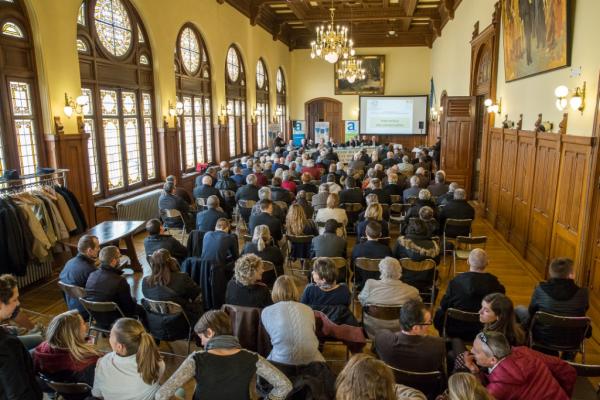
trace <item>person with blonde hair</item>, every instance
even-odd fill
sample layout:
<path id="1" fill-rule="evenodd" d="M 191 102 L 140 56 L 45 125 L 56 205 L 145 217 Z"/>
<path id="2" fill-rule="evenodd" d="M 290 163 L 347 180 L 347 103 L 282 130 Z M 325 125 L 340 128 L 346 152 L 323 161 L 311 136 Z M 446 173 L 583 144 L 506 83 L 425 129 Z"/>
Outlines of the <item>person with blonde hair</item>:
<path id="1" fill-rule="evenodd" d="M 324 358 L 319 351 L 319 342 L 315 332 L 316 324 L 313 310 L 306 305 L 299 302 L 299 292 L 292 276 L 284 275 L 276 279 L 272 294 L 274 304 L 263 309 L 261 316 L 262 323 L 270 337 L 273 348 L 267 360 L 290 365 L 304 365 L 314 362 L 325 362 Z"/>
<path id="2" fill-rule="evenodd" d="M 300 204 L 292 204 L 289 209 L 286 218 L 286 231 L 287 235 L 298 236 L 314 236 L 318 235 L 318 231 L 313 221 L 308 219 L 305 214 L 304 209 Z M 301 244 L 294 243 L 291 248 L 291 257 L 295 259 L 300 258 L 310 258 L 310 243 L 299 243 Z"/>
<path id="3" fill-rule="evenodd" d="M 357 228 L 357 239 L 366 238 L 366 227 L 369 222 L 373 221 L 378 222 L 381 226 L 381 233 L 382 237 L 389 237 L 389 227 L 387 222 L 383 218 L 383 208 L 381 204 L 377 203 L 373 203 L 368 205 L 364 213 L 364 219 L 359 222 Z"/>
<path id="4" fill-rule="evenodd" d="M 53 380 L 63 382 L 83 382 L 92 385 L 96 363 L 101 354 L 94 346 L 86 341 L 87 333 L 87 327 L 83 319 L 77 310 L 72 310 L 56 315 L 50 322 L 46 331 L 46 340 L 35 348 L 32 355 L 35 371 Z"/>
<path id="5" fill-rule="evenodd" d="M 264 261 L 268 261 L 273 263 L 277 272 L 273 271 L 268 271 L 263 275 L 262 279 L 268 286 L 272 286 L 275 280 L 277 275 L 283 275 L 284 271 L 283 269 L 284 257 L 282 251 L 273 241 L 269 227 L 266 225 L 257 225 L 254 230 L 251 242 L 246 243 L 241 253 L 243 255 L 250 254 L 254 254 Z"/>
<path id="6" fill-rule="evenodd" d="M 426 397 L 418 390 L 402 385 L 396 384 L 392 370 L 386 364 L 370 355 L 363 353 L 358 353 L 351 358 L 338 376 L 336 382 L 336 400 L 426 400 Z"/>
<path id="7" fill-rule="evenodd" d="M 263 308 L 272 304 L 271 295 L 267 286 L 261 282 L 263 271 L 263 263 L 260 257 L 253 254 L 247 254 L 242 256 L 235 262 L 234 276 L 228 283 L 226 291 L 226 304 L 237 305 L 247 307 Z"/>
<path id="8" fill-rule="evenodd" d="M 160 386 L 159 382 L 165 370 L 165 364 L 160 355 L 159 350 L 152 336 L 146 331 L 140 321 L 130 318 L 121 318 L 116 321 L 111 330 L 109 341 L 112 351 L 101 358 L 97 363 L 92 394 L 95 397 L 108 400 L 116 399 L 123 400 L 153 400 Z"/>
<path id="9" fill-rule="evenodd" d="M 348 222 L 348 218 L 345 209 L 339 207 L 339 198 L 338 194 L 330 193 L 327 199 L 326 207 L 318 210 L 315 219 L 318 225 L 323 225 L 319 227 L 319 234 L 322 234 L 324 232 L 324 224 L 327 220 L 332 219 L 336 220 L 338 222 L 339 226 L 337 230 L 337 235 L 342 237 L 346 237 L 346 230 L 345 228 Z"/>
<path id="10" fill-rule="evenodd" d="M 462 372 L 451 375 L 448 381 L 448 389 L 444 395 L 439 396 L 439 400 L 495 400 L 487 391 L 476 376 L 470 373 Z"/>

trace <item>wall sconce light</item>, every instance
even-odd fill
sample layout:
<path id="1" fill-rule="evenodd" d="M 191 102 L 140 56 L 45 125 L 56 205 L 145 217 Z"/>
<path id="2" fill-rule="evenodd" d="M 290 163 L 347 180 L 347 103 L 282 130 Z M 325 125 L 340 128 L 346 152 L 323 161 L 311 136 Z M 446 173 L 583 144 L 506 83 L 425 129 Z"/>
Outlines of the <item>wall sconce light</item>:
<path id="1" fill-rule="evenodd" d="M 556 88 L 554 92 L 556 99 L 555 105 L 559 111 L 563 111 L 567 106 L 567 98 L 569 91 L 570 90 L 566 87 L 567 86 L 561 85 L 557 87 Z"/>
<path id="2" fill-rule="evenodd" d="M 168 108 L 169 114 L 171 117 L 180 116 L 183 114 L 184 110 L 183 103 L 178 101 L 174 108 L 173 106 L 170 100 L 169 99 Z"/>
<path id="3" fill-rule="evenodd" d="M 489 98 L 484 101 L 484 106 L 486 106 L 488 114 L 489 113 L 494 113 L 501 114 L 502 108 L 501 110 L 502 99 L 500 98 L 498 102 L 498 104 L 494 104 L 492 100 L 492 99 Z"/>
<path id="4" fill-rule="evenodd" d="M 226 119 L 226 109 L 224 105 L 221 105 L 220 110 L 218 117 L 218 121 L 220 125 L 225 125 Z"/>
<path id="5" fill-rule="evenodd" d="M 582 115 L 585 107 L 585 98 L 586 86 L 586 82 L 584 81 L 582 88 L 578 87 L 576 88 L 574 93 L 569 102 L 570 106 L 573 111 L 580 111 Z"/>
<path id="6" fill-rule="evenodd" d="M 439 115 L 438 111 L 435 107 L 431 107 L 430 109 L 430 113 L 431 119 L 432 121 L 436 121 L 438 119 Z"/>
<path id="7" fill-rule="evenodd" d="M 74 112 L 79 115 L 84 113 L 84 109 L 89 105 L 89 100 L 87 96 L 83 95 L 78 96 L 74 101 L 65 91 L 65 105 L 63 109 L 65 115 L 70 119 Z"/>

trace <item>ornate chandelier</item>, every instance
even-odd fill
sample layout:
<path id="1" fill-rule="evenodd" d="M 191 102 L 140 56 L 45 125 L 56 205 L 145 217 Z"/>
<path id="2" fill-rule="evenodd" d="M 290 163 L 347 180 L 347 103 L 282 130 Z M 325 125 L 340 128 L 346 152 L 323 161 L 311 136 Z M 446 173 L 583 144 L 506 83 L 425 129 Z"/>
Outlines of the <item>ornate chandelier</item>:
<path id="1" fill-rule="evenodd" d="M 311 59 L 316 57 L 324 59 L 328 62 L 334 64 L 341 56 L 344 60 L 356 53 L 353 47 L 353 43 L 352 39 L 348 39 L 348 29 L 347 27 L 334 24 L 334 14 L 335 8 L 331 7 L 330 9 L 331 22 L 327 27 L 326 31 L 323 25 L 316 28 L 316 40 L 311 42 Z"/>
<path id="2" fill-rule="evenodd" d="M 338 79 L 344 79 L 351 83 L 355 82 L 357 80 L 364 80 L 366 77 L 366 72 L 364 68 L 362 68 L 362 60 L 358 59 L 356 56 L 352 55 L 349 59 L 340 61 L 340 67 L 338 70 Z"/>

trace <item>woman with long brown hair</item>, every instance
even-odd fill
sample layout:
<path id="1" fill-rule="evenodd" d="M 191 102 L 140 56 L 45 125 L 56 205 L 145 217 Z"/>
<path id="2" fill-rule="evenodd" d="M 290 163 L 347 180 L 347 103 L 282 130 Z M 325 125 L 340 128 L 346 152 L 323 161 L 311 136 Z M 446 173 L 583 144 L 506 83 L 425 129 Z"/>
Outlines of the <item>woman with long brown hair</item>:
<path id="1" fill-rule="evenodd" d="M 34 366 L 35 370 L 53 380 L 63 382 L 84 382 L 92 385 L 96 363 L 101 354 L 94 346 L 86 341 L 87 326 L 77 310 L 72 310 L 60 314 L 54 317 L 49 324 L 46 331 L 46 340 L 35 348 L 33 355 Z"/>
<path id="2" fill-rule="evenodd" d="M 480 322 L 484 324 L 484 331 L 493 331 L 503 333 L 511 346 L 520 346 L 525 344 L 525 334 L 521 326 L 516 321 L 513 304 L 511 299 L 502 293 L 491 293 L 483 298 L 481 309 L 479 310 Z"/>
<path id="3" fill-rule="evenodd" d="M 286 218 L 286 234 L 294 236 L 314 236 L 318 235 L 318 231 L 314 222 L 306 217 L 303 207 L 298 204 L 292 204 L 289 209 Z M 291 250 L 291 257 L 295 259 L 300 258 L 310 258 L 310 243 L 297 243 L 292 245 Z"/>
<path id="4" fill-rule="evenodd" d="M 127 400 L 153 400 L 160 386 L 159 381 L 165 370 L 165 364 L 160 355 L 159 350 L 152 336 L 146 332 L 142 324 L 138 320 L 130 318 L 119 318 L 111 329 L 109 341 L 113 351 L 107 354 L 98 361 L 96 369 L 92 395 L 95 397 L 108 400 L 112 399 Z"/>

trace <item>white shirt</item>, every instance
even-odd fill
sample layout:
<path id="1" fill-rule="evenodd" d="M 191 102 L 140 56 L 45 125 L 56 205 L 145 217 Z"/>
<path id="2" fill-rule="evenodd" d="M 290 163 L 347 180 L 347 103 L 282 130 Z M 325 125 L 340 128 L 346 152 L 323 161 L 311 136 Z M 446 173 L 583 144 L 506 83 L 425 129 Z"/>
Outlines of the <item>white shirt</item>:
<path id="1" fill-rule="evenodd" d="M 107 400 L 153 400 L 156 393 L 160 387 L 159 382 L 149 385 L 144 382 L 138 370 L 135 354 L 127 357 L 119 356 L 114 351 L 107 354 L 98 360 L 96 368 L 92 396 Z M 160 361 L 160 366 L 159 381 L 165 371 L 165 366 L 164 361 Z"/>

